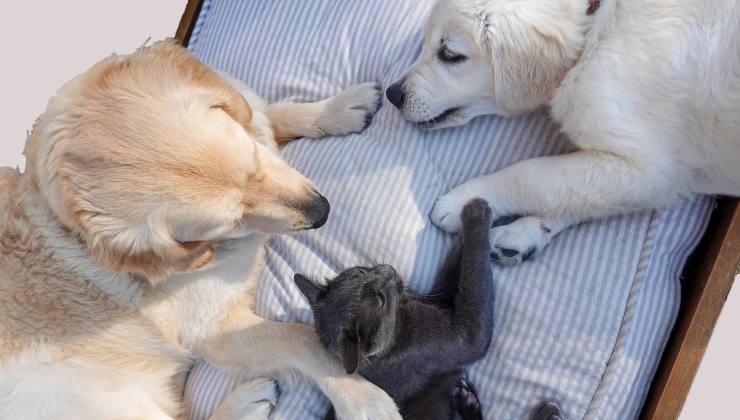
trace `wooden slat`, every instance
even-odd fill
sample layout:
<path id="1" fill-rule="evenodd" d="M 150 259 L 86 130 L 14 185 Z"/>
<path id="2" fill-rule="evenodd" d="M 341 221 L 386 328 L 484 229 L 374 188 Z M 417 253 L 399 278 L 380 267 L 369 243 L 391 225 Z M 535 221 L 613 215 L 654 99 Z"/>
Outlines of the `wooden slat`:
<path id="1" fill-rule="evenodd" d="M 710 227 L 685 272 L 682 308 L 679 317 L 646 401 L 641 418 L 647 420 L 670 420 L 677 419 L 686 400 L 692 383 L 708 344 L 713 330 L 734 280 L 740 269 L 740 207 L 737 200 L 724 199 L 716 210 Z"/>
<path id="2" fill-rule="evenodd" d="M 187 46 L 189 41 L 198 16 L 203 2 L 203 0 L 188 0 L 185 10 L 180 21 L 176 33 L 175 38 L 182 46 Z"/>

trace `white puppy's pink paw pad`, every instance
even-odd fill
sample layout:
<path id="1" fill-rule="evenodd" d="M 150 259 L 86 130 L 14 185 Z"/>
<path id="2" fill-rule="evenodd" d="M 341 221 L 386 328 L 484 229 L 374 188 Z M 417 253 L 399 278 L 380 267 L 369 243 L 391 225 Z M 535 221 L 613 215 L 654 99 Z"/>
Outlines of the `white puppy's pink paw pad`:
<path id="1" fill-rule="evenodd" d="M 494 227 L 490 230 L 491 259 L 499 264 L 507 266 L 514 265 L 535 257 L 540 254 L 552 238 L 551 231 L 542 219 L 537 217 L 521 217 L 508 224 L 501 224 L 494 222 Z"/>

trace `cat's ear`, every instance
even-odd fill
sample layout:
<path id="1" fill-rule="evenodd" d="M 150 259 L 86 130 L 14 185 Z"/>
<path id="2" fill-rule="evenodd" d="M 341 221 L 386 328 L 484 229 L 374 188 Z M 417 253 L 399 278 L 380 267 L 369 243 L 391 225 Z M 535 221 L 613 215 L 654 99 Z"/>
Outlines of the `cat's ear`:
<path id="1" fill-rule="evenodd" d="M 343 348 L 342 357 L 343 365 L 347 374 L 355 374 L 358 368 L 360 345 L 356 334 L 352 333 L 346 335 L 343 341 Z"/>
<path id="2" fill-rule="evenodd" d="M 311 280 L 304 276 L 300 274 L 296 273 L 294 276 L 294 281 L 299 289 L 302 293 L 307 299 L 310 305 L 314 304 L 318 298 L 319 294 L 325 289 L 322 286 L 318 285 Z"/>

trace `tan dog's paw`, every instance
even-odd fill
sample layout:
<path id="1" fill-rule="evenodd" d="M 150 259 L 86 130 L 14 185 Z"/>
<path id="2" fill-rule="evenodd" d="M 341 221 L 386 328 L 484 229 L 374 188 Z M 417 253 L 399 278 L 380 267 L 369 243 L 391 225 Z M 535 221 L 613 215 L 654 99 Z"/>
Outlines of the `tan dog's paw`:
<path id="1" fill-rule="evenodd" d="M 382 91 L 381 86 L 375 83 L 365 83 L 357 85 L 350 86 L 339 94 L 329 99 L 319 117 L 316 123 L 318 129 L 326 135 L 340 136 L 363 131 L 370 123 L 381 103 Z"/>
<path id="2" fill-rule="evenodd" d="M 232 391 L 219 406 L 215 413 L 211 416 L 211 420 L 233 419 L 248 420 L 267 420 L 272 409 L 277 404 L 278 394 L 277 384 L 273 380 L 266 378 L 256 378 L 245 382 Z"/>
<path id="3" fill-rule="evenodd" d="M 395 402 L 387 393 L 375 385 L 359 376 L 342 377 L 324 390 L 332 402 L 338 420 L 402 420 Z"/>

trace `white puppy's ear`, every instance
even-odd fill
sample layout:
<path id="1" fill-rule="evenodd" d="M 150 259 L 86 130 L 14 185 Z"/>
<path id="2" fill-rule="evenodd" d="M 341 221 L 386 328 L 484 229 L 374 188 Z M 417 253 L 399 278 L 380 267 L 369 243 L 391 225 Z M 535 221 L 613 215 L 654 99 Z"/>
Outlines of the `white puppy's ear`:
<path id="1" fill-rule="evenodd" d="M 554 91 L 580 54 L 584 41 L 579 25 L 569 20 L 559 21 L 554 15 L 544 19 L 533 13 L 506 19 L 487 18 L 485 41 L 489 49 L 494 73 L 495 95 L 498 105 L 512 114 L 519 114 L 529 112 L 545 104 L 552 96 Z"/>

